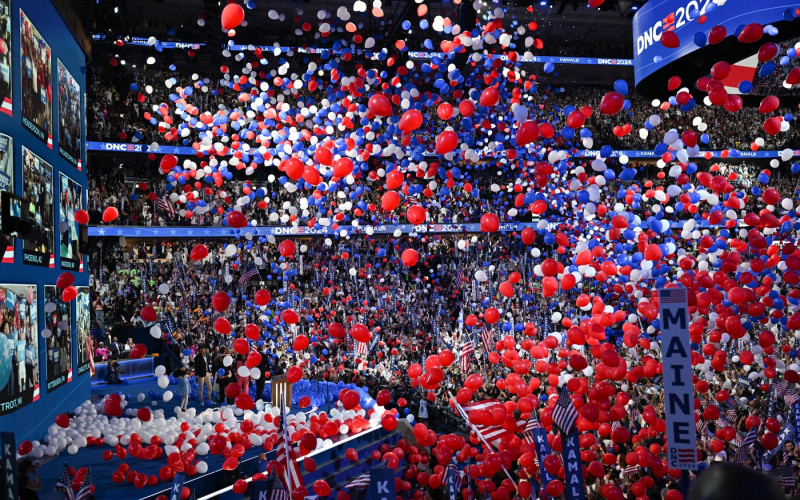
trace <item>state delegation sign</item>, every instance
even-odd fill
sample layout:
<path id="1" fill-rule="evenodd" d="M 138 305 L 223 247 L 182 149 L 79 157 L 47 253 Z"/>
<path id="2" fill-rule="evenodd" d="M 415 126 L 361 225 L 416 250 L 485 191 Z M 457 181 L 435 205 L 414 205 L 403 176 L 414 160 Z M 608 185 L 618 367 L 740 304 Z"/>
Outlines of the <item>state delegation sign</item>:
<path id="1" fill-rule="evenodd" d="M 659 299 L 659 310 L 661 322 L 661 343 L 663 370 L 664 394 L 668 449 L 668 461 L 669 467 L 682 470 L 697 470 L 696 427 L 694 417 L 694 400 L 691 368 L 690 343 L 688 325 L 689 319 L 687 293 L 685 288 L 658 289 Z"/>

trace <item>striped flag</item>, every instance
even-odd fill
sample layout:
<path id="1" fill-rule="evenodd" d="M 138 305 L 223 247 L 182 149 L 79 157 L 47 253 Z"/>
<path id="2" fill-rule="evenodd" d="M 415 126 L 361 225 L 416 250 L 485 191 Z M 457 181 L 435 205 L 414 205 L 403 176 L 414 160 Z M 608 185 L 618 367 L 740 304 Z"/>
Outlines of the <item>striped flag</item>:
<path id="1" fill-rule="evenodd" d="M 369 471 L 358 476 L 350 482 L 345 485 L 343 489 L 347 490 L 350 489 L 356 489 L 365 488 L 369 485 L 370 481 L 370 476 Z"/>
<path id="2" fill-rule="evenodd" d="M 456 466 L 455 457 L 454 457 L 447 467 L 447 471 L 450 475 L 453 486 L 455 491 L 460 491 L 463 478 L 463 472 Z M 448 485 L 442 484 L 442 488 L 447 488 Z"/>
<path id="3" fill-rule="evenodd" d="M 742 442 L 737 452 L 735 461 L 739 463 L 745 462 L 750 449 L 756 440 L 756 429 L 754 426 L 748 433 Z"/>
<path id="4" fill-rule="evenodd" d="M 239 282 L 239 286 L 242 287 L 246 286 L 250 279 L 258 275 L 258 269 L 253 263 L 250 268 L 240 276 Z"/>
<path id="5" fill-rule="evenodd" d="M 368 343 L 366 342 L 357 341 L 356 343 L 355 354 L 362 355 L 367 355 L 368 353 Z"/>
<path id="6" fill-rule="evenodd" d="M 792 488 L 795 486 L 796 480 L 793 473 L 791 465 L 784 465 L 775 467 L 766 474 L 772 477 L 783 486 L 786 487 Z"/>
<path id="7" fill-rule="evenodd" d="M 462 406 L 454 400 L 457 409 L 461 415 L 468 423 L 473 430 L 479 434 L 485 441 L 494 445 L 501 440 L 512 438 L 515 433 L 506 429 L 501 426 L 474 424 L 469 423 L 469 412 L 481 409 L 490 410 L 495 406 L 502 403 L 495 399 L 488 399 L 475 402 Z M 527 423 L 523 421 L 517 421 L 517 427 L 523 426 Z"/>
<path id="8" fill-rule="evenodd" d="M 297 462 L 294 451 L 291 447 L 291 441 L 289 437 L 288 428 L 286 421 L 286 413 L 285 402 L 282 397 L 281 406 L 280 420 L 278 428 L 277 454 L 276 459 L 283 465 L 285 477 L 284 479 L 287 490 L 292 490 L 296 487 L 306 487 Z"/>
<path id="9" fill-rule="evenodd" d="M 776 389 L 777 397 L 782 397 L 787 393 L 788 387 L 788 382 L 785 380 L 781 380 L 781 381 L 777 383 Z"/>
<path id="10" fill-rule="evenodd" d="M 166 195 L 164 195 L 156 199 L 156 205 L 157 209 L 163 212 L 166 212 L 170 217 L 174 217 L 176 212 L 174 207 L 169 201 Z"/>
<path id="11" fill-rule="evenodd" d="M 788 394 L 784 396 L 785 405 L 789 406 L 793 406 L 796 402 L 800 401 L 800 395 L 796 394 Z"/>
<path id="12" fill-rule="evenodd" d="M 485 352 L 488 353 L 492 350 L 492 334 L 490 330 L 485 325 L 481 334 L 481 338 Z"/>
<path id="13" fill-rule="evenodd" d="M 564 435 L 569 435 L 576 422 L 578 417 L 578 413 L 573 402 L 570 397 L 567 390 L 562 390 L 552 413 L 553 420 L 558 426 Z"/>
<path id="14" fill-rule="evenodd" d="M 86 474 L 82 480 L 75 500 L 84 500 L 92 496 L 91 473 L 91 468 L 88 468 Z"/>
<path id="15" fill-rule="evenodd" d="M 469 371 L 470 357 L 475 351 L 474 344 L 470 339 L 462 344 L 461 349 L 461 371 L 465 373 Z"/>
<path id="16" fill-rule="evenodd" d="M 535 443 L 535 438 L 533 434 L 533 431 L 538 428 L 542 428 L 535 411 L 531 412 L 531 417 L 528 421 L 525 426 L 524 435 L 526 442 L 531 443 Z"/>
<path id="17" fill-rule="evenodd" d="M 64 492 L 65 499 L 70 500 L 76 500 L 72 487 L 72 478 L 70 473 L 69 466 L 66 461 L 55 487 L 56 490 Z"/>
<path id="18" fill-rule="evenodd" d="M 273 470 L 268 479 L 269 482 L 267 500 L 289 500 L 289 496 L 277 473 Z"/>
<path id="19" fill-rule="evenodd" d="M 664 289 L 660 290 L 659 295 L 659 299 L 662 303 L 667 304 L 679 304 L 683 303 L 687 300 L 686 289 L 682 287 L 674 288 Z"/>
<path id="20" fill-rule="evenodd" d="M 736 423 L 738 415 L 735 409 L 730 409 L 726 411 L 725 416 L 728 422 L 732 423 Z"/>

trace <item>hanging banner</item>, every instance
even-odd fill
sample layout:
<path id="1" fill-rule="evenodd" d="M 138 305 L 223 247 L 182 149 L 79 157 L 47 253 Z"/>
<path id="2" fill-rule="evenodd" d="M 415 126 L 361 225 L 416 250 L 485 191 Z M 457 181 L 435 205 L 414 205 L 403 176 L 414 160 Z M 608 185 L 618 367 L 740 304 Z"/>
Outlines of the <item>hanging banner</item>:
<path id="1" fill-rule="evenodd" d="M 694 417 L 694 401 L 692 381 L 689 331 L 688 304 L 686 288 L 677 288 L 659 289 L 659 311 L 661 323 L 661 343 L 663 370 L 666 423 L 667 427 L 668 457 L 669 467 L 684 470 L 697 470 L 696 427 Z"/>
<path id="2" fill-rule="evenodd" d="M 585 488 L 582 471 L 580 447 L 577 428 L 573 428 L 569 436 L 561 435 L 562 445 L 562 456 L 564 465 L 565 479 L 565 492 L 568 500 L 586 500 Z"/>
<path id="3" fill-rule="evenodd" d="M 395 471 L 387 467 L 385 468 L 374 468 L 370 469 L 370 483 L 366 498 L 368 500 L 393 500 L 396 498 L 395 489 L 395 479 L 394 481 Z"/>
<path id="4" fill-rule="evenodd" d="M 534 443 L 538 458 L 539 464 L 543 464 L 543 459 L 552 453 L 547 437 L 547 432 L 544 428 L 538 427 L 540 428 L 533 428 L 531 432 L 534 438 Z M 539 470 L 541 475 L 542 485 L 543 487 L 549 483 L 554 477 L 546 471 L 548 470 L 541 466 Z"/>
<path id="5" fill-rule="evenodd" d="M 797 402 L 792 405 L 792 413 L 794 421 L 795 431 L 794 436 L 794 440 L 796 441 L 800 440 L 800 402 Z"/>
<path id="6" fill-rule="evenodd" d="M 185 475 L 181 473 L 175 475 L 170 493 L 169 500 L 181 500 L 182 496 L 181 495 L 183 484 L 185 479 Z"/>
<path id="7" fill-rule="evenodd" d="M 0 443 L 2 443 L 3 492 L 5 493 L 4 498 L 10 499 L 17 498 L 18 485 L 17 482 L 17 459 L 16 455 L 17 451 L 15 443 L 15 436 L 13 432 L 2 432 L 0 435 Z"/>

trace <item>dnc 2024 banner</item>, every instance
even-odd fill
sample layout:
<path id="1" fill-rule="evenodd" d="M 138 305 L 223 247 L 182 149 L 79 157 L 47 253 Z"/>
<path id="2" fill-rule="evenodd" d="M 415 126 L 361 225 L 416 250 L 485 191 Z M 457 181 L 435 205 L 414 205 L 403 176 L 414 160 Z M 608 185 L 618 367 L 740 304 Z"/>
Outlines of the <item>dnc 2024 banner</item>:
<path id="1" fill-rule="evenodd" d="M 676 61 L 700 48 L 694 41 L 694 37 L 698 32 L 706 36 L 713 27 L 720 25 L 725 27 L 729 36 L 734 35 L 739 27 L 752 23 L 766 24 L 782 21 L 793 12 L 795 16 L 799 5 L 797 0 L 760 0 L 756 2 L 737 1 L 729 0 L 719 7 L 713 0 L 650 0 L 633 17 L 634 72 L 636 86 L 648 76 L 669 63 Z M 681 41 L 679 48 L 671 49 L 663 46 L 660 41 L 664 31 L 673 31 Z M 706 20 L 701 25 L 700 16 L 706 16 Z M 753 52 L 757 51 L 759 45 L 755 45 Z"/>

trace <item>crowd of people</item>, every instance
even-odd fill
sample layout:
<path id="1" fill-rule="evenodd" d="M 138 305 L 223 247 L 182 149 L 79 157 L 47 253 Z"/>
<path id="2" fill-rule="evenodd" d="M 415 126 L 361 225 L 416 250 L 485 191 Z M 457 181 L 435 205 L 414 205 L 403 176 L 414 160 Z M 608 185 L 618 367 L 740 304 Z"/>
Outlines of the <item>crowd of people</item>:
<path id="1" fill-rule="evenodd" d="M 796 496 L 800 456 L 791 438 L 799 411 L 800 251 L 797 247 L 798 166 L 792 149 L 800 140 L 788 100 L 765 111 L 714 104 L 725 79 L 718 74 L 703 85 L 683 82 L 665 102 L 645 99 L 619 80 L 609 87 L 540 82 L 508 48 L 512 39 L 521 47 L 534 23 L 515 23 L 487 12 L 481 29 L 458 36 L 451 25 L 432 21 L 444 51 L 469 44 L 476 48 L 465 62 L 411 61 L 388 50 L 354 64 L 350 56 L 362 54 L 360 34 L 345 44 L 345 55 L 223 54 L 227 62 L 212 76 L 179 69 L 130 71 L 117 64 L 91 67 L 88 139 L 188 146 L 204 153 L 180 158 L 156 151 L 132 160 L 98 154 L 88 174 L 89 217 L 93 224 L 230 226 L 239 230 L 237 239 L 94 239 L 89 246 L 96 360 L 110 360 L 109 383 L 119 382 L 118 360 L 141 350 L 137 335 L 155 336 L 150 353 L 167 357 L 183 433 L 205 417 L 186 417 L 189 405 L 227 413 L 221 428 L 239 425 L 229 407 L 263 410 L 271 377 L 351 383 L 369 392 L 388 431 L 404 416 L 420 446 L 402 467 L 415 497 L 442 498 L 445 470 L 453 461 L 463 498 L 565 497 L 565 486 L 584 489 L 590 499 L 682 499 L 682 476 L 665 429 L 676 410 L 666 400 L 658 289 L 686 291 L 694 415 L 697 449 L 682 450 L 697 491 L 734 464 L 772 476 L 764 488 Z M 353 228 L 320 236 L 277 237 L 250 232 L 248 225 Z M 480 224 L 480 232 L 386 231 L 379 225 L 413 222 Z M 580 457 L 570 457 L 561 442 L 574 428 L 579 434 Z M 774 150 L 777 156 L 766 160 L 739 157 L 735 150 Z M 614 149 L 652 151 L 651 158 L 610 158 Z M 544 428 L 547 447 L 540 448 L 532 436 Z M 568 484 L 576 460 L 582 462 L 576 484 Z M 701 156 L 705 150 L 725 150 L 716 158 Z M 526 223 L 505 232 L 501 222 Z M 275 413 L 256 417 L 273 426 Z M 773 55 L 790 58 L 788 44 Z M 601 155 L 580 156 L 587 149 L 601 149 Z M 396 467 L 396 455 L 378 452 Z"/>

